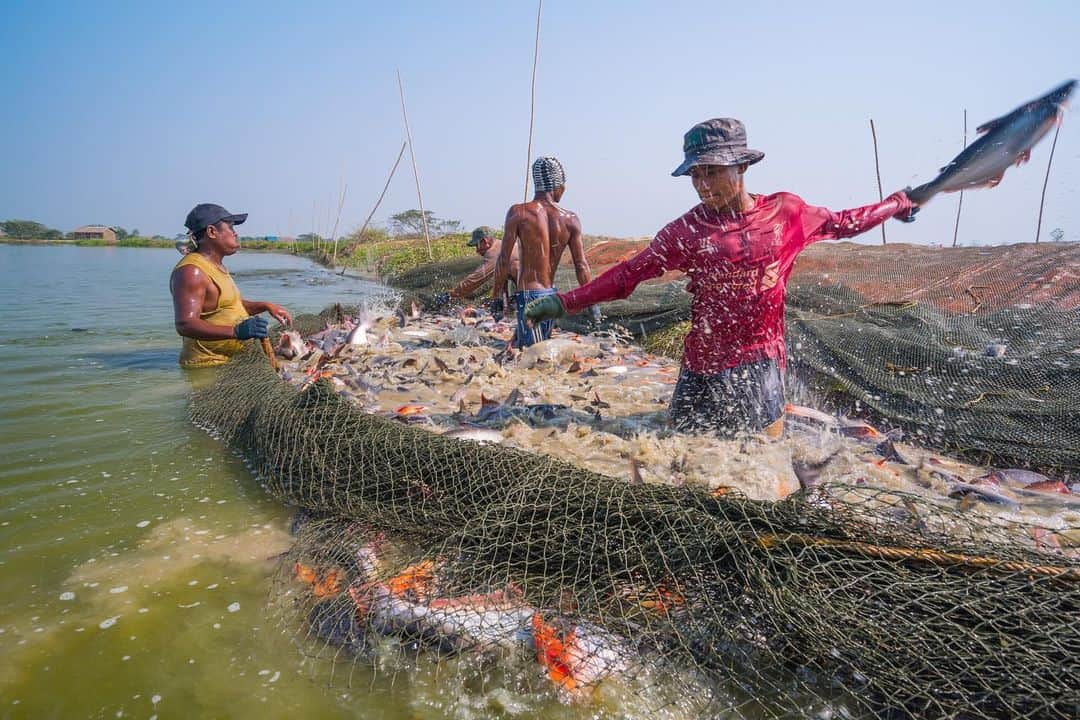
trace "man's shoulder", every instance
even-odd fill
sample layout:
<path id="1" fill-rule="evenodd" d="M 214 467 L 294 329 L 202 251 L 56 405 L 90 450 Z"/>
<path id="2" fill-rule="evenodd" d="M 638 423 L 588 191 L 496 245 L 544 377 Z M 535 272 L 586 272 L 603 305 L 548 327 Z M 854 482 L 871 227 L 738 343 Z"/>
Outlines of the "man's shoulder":
<path id="1" fill-rule="evenodd" d="M 785 191 L 782 191 L 762 196 L 761 205 L 766 207 L 787 208 L 796 209 L 806 205 L 805 201 L 799 196 L 793 193 Z"/>
<path id="2" fill-rule="evenodd" d="M 655 238 L 662 241 L 686 236 L 695 232 L 696 228 L 706 221 L 704 214 L 705 206 L 699 203 L 678 217 L 668 223 L 656 234 Z"/>

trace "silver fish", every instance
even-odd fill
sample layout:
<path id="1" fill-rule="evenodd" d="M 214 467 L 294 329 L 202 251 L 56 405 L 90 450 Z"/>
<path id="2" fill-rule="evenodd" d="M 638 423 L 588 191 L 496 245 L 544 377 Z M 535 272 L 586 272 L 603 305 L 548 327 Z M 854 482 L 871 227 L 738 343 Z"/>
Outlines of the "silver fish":
<path id="1" fill-rule="evenodd" d="M 906 192 L 916 205 L 923 205 L 939 192 L 953 192 L 980 187 L 993 187 L 1000 182 L 1007 168 L 1027 161 L 1033 148 L 1061 119 L 1064 108 L 1076 84 L 1076 80 L 1070 80 L 1045 95 L 1021 106 L 1006 115 L 985 123 L 977 128 L 980 137 L 943 168 L 934 180 Z"/>
<path id="2" fill-rule="evenodd" d="M 350 592 L 358 608 L 367 612 L 370 626 L 383 635 L 394 635 L 448 652 L 456 652 L 464 650 L 491 651 L 499 648 L 514 649 L 530 641 L 532 619 L 536 611 L 521 600 L 520 596 L 511 590 L 449 598 L 438 598 L 425 601 L 413 600 L 405 594 L 395 593 L 388 585 L 378 584 L 371 588 L 369 598 L 363 598 L 359 590 L 353 587 Z"/>
<path id="3" fill-rule="evenodd" d="M 452 438 L 471 441 L 479 443 L 501 443 L 505 437 L 498 431 L 486 428 L 470 427 L 462 427 L 444 433 L 444 437 Z"/>

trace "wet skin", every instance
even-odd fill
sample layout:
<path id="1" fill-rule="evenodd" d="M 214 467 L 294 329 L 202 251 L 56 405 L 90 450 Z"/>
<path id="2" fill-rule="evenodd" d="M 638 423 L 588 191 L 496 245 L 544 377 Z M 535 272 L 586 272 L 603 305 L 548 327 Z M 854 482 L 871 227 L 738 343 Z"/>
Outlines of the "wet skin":
<path id="1" fill-rule="evenodd" d="M 689 173 L 695 190 L 703 204 L 716 211 L 736 215 L 752 208 L 754 203 L 752 197 L 746 192 L 744 184 L 744 173 L 749 165 L 744 164 L 735 166 L 707 165 L 697 165 L 691 168 Z"/>
<path id="2" fill-rule="evenodd" d="M 580 222 L 576 214 L 557 205 L 565 190 L 565 186 L 561 186 L 550 192 L 537 192 L 532 201 L 511 206 L 506 217 L 503 242 L 494 280 L 493 298 L 505 297 L 511 256 L 516 243 L 520 245 L 520 274 L 516 281 L 518 290 L 535 290 L 551 288 L 563 252 L 569 246 L 579 286 L 591 281 L 591 274 L 582 246 Z"/>
<path id="3" fill-rule="evenodd" d="M 173 271 L 170 281 L 174 307 L 174 324 L 179 335 L 209 341 L 235 338 L 235 328 L 231 326 L 215 325 L 201 319 L 199 314 L 212 312 L 217 308 L 220 294 L 219 288 L 204 272 L 195 266 L 187 265 Z M 240 249 L 239 238 L 231 223 L 223 221 L 208 227 L 197 251 L 224 271 L 223 257 L 235 254 Z M 267 312 L 285 326 L 291 325 L 292 317 L 284 307 L 270 302 L 241 300 L 249 315 Z"/>

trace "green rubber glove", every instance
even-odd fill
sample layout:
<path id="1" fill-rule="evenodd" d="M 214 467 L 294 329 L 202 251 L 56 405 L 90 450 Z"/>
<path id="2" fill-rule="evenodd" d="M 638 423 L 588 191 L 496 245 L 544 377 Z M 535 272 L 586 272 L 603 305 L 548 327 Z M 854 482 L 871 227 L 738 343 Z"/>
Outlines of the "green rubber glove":
<path id="1" fill-rule="evenodd" d="M 537 323 L 550 319 L 560 318 L 565 316 L 565 309 L 561 301 L 558 296 L 553 294 L 533 301 L 526 305 L 524 312 L 526 319 L 530 320 Z"/>

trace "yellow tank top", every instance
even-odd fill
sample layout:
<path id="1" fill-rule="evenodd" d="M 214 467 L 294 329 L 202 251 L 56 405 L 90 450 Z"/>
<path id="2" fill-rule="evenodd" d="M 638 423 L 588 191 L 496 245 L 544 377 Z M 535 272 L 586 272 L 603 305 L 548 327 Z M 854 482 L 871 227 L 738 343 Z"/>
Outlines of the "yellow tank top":
<path id="1" fill-rule="evenodd" d="M 217 307 L 213 311 L 200 313 L 200 319 L 215 325 L 234 326 L 249 316 L 242 303 L 240 294 L 236 285 L 228 271 L 217 266 L 200 253 L 192 252 L 179 261 L 174 269 L 189 265 L 193 265 L 206 274 L 218 288 L 219 296 Z M 217 340 L 201 340 L 184 337 L 179 362 L 182 367 L 204 367 L 224 364 L 232 355 L 243 349 L 243 342 L 235 339 Z"/>

